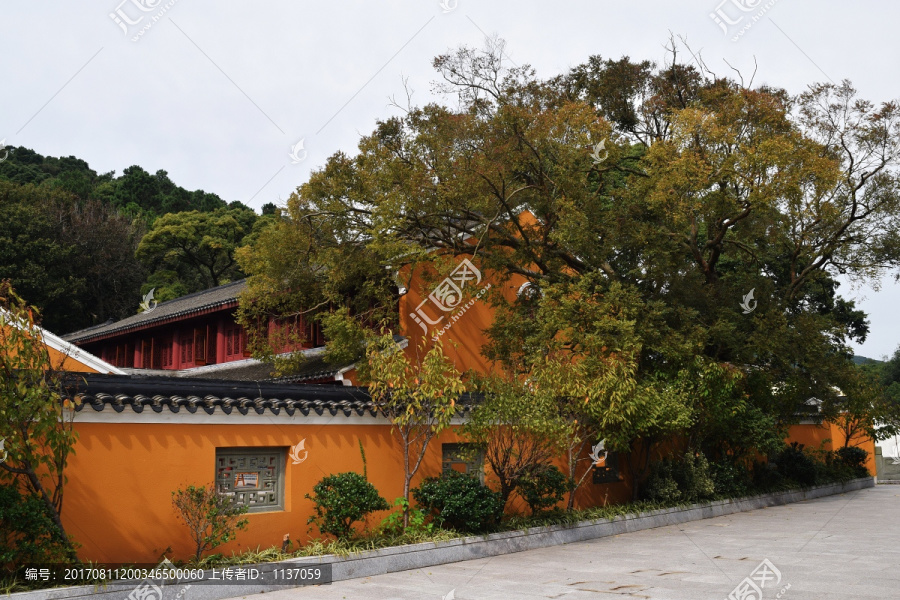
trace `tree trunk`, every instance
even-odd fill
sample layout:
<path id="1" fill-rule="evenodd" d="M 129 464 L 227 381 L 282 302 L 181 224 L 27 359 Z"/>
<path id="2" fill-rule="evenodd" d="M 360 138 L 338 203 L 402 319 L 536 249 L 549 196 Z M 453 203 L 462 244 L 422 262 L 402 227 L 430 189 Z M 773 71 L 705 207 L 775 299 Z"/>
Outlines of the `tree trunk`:
<path id="1" fill-rule="evenodd" d="M 566 510 L 571 511 L 574 505 L 575 493 L 578 487 L 577 485 L 574 485 L 575 480 L 576 466 L 575 460 L 573 458 L 573 454 L 574 454 L 572 446 L 569 446 L 568 451 L 569 473 L 569 478 L 573 485 L 569 492 Z"/>
<path id="2" fill-rule="evenodd" d="M 409 508 L 410 484 L 412 474 L 410 473 L 409 456 L 410 443 L 408 439 L 404 439 L 404 488 L 403 492 L 406 502 L 403 511 L 403 529 L 405 531 L 409 524 L 409 516 L 410 506 Z"/>

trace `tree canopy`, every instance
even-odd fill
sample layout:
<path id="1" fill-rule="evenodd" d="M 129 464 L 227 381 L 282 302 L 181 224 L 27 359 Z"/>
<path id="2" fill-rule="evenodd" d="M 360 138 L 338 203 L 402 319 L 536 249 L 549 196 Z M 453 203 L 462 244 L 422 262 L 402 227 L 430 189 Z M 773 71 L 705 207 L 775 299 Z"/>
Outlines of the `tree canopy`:
<path id="1" fill-rule="evenodd" d="M 26 299 L 41 310 L 46 328 L 62 334 L 135 313 L 142 294 L 157 286 L 157 299 L 168 299 L 214 286 L 217 282 L 242 276 L 232 262 L 233 245 L 274 218 L 278 210 L 267 209 L 272 216 L 257 221 L 252 211 L 240 202 L 225 203 L 219 196 L 199 190 L 189 191 L 173 183 L 164 170 L 151 174 L 138 166 L 127 167 L 119 178 L 113 173 L 98 174 L 82 158 L 43 156 L 25 147 L 8 148 L 8 157 L 0 163 L 0 278 L 9 278 Z M 159 250 L 160 231 L 164 229 L 170 234 L 169 242 L 195 247 L 195 253 L 168 254 Z M 134 256 L 148 228 L 153 236 L 143 247 L 148 269 Z M 201 227 L 193 230 L 198 239 L 189 241 L 184 230 L 192 221 Z M 173 213 L 168 222 L 156 227 L 156 220 Z M 172 233 L 173 220 L 182 230 L 180 238 Z M 211 258 L 217 251 L 222 256 Z"/>
<path id="2" fill-rule="evenodd" d="M 242 273 L 235 258 L 235 251 L 252 232 L 257 219 L 256 213 L 245 207 L 219 208 L 210 212 L 192 211 L 166 214 L 157 219 L 137 247 L 136 256 L 147 267 L 151 274 L 145 287 L 158 287 L 159 291 L 156 297 L 161 301 L 217 286 L 242 277 Z"/>
<path id="3" fill-rule="evenodd" d="M 484 355 L 524 377 L 549 358 L 578 370 L 582 397 L 610 420 L 600 435 L 641 438 L 651 431 L 615 421 L 623 415 L 647 416 L 641 407 L 661 408 L 650 428 L 682 427 L 691 442 L 714 453 L 748 454 L 752 448 L 768 448 L 774 433 L 796 419 L 797 408 L 812 396 L 833 405 L 854 374 L 848 342 L 864 340 L 869 328 L 864 314 L 838 293 L 837 275 L 871 282 L 900 265 L 898 240 L 900 131 L 897 102 L 874 103 L 860 98 L 850 82 L 813 84 L 797 95 L 767 86 L 750 87 L 679 61 L 675 48 L 666 65 L 595 57 L 559 76 L 542 80 L 527 66 L 506 68 L 501 41 L 480 50 L 463 48 L 435 58 L 441 89 L 456 105 L 428 104 L 384 120 L 360 140 L 358 155 L 336 154 L 290 197 L 280 224 L 240 256 L 250 278 L 247 314 L 272 308 L 274 300 L 297 311 L 326 312 L 356 304 L 368 318 L 379 305 L 390 314 L 391 275 L 403 267 L 468 254 L 500 281 L 518 274 L 537 292 L 511 301 L 497 291 L 492 299 L 497 310 Z M 610 386 L 611 371 L 622 375 Z"/>

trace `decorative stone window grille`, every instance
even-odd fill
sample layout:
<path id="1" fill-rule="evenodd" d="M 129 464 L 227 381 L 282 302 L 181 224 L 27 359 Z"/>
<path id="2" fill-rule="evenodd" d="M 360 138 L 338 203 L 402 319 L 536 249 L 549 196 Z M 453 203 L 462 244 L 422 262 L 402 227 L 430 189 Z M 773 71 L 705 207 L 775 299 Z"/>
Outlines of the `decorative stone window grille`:
<path id="1" fill-rule="evenodd" d="M 248 507 L 249 512 L 276 511 L 284 509 L 285 448 L 217 448 L 215 481 L 219 493 L 233 498 L 236 505 Z"/>
<path id="2" fill-rule="evenodd" d="M 484 458 L 483 453 L 477 450 L 473 444 L 459 443 L 444 443 L 442 446 L 442 468 L 443 472 L 455 471 L 475 476 L 477 476 L 482 483 L 484 482 L 484 467 L 483 469 Z"/>

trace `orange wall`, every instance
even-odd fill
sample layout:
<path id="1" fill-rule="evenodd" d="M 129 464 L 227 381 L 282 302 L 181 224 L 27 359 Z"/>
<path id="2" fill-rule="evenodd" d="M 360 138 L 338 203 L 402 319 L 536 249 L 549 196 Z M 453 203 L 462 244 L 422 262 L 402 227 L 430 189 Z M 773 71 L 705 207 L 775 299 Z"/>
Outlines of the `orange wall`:
<path id="1" fill-rule="evenodd" d="M 87 366 L 75 359 L 52 348 L 48 347 L 47 349 L 49 353 L 51 365 L 57 370 L 72 372 L 76 372 L 97 373 L 96 369 Z"/>
<path id="2" fill-rule="evenodd" d="M 401 453 L 389 425 L 291 424 L 214 425 L 182 424 L 75 423 L 79 436 L 75 455 L 70 458 L 63 519 L 68 532 L 81 545 L 80 557 L 99 562 L 156 562 L 162 554 L 185 560 L 193 553 L 186 527 L 176 518 L 171 501 L 172 492 L 179 487 L 209 484 L 215 477 L 215 447 L 289 447 L 304 439 L 309 458 L 296 466 L 287 461 L 285 472 L 285 510 L 246 514 L 250 525 L 239 533 L 236 540 L 213 551 L 229 553 L 253 548 L 278 546 L 287 532 L 296 545 L 320 534 L 306 522 L 312 511 L 312 502 L 304 497 L 324 475 L 347 471 L 363 472 L 358 443 L 361 439 L 367 456 L 368 479 L 390 503 L 402 494 L 403 472 Z M 579 494 L 577 506 L 609 504 L 630 499 L 628 483 L 596 485 L 588 478 Z M 460 441 L 455 431 L 449 430 L 431 442 L 425 459 L 411 486 L 441 472 L 441 444 Z M 527 513 L 527 507 L 517 498 L 509 506 L 512 512 Z M 377 527 L 388 511 L 370 515 L 368 526 Z"/>
<path id="3" fill-rule="evenodd" d="M 74 358 L 49 346 L 45 341 L 45 346 L 48 352 L 50 361 L 50 367 L 55 370 L 75 372 L 82 372 L 97 373 L 96 369 L 91 368 Z M 13 357 L 17 353 L 13 350 L 11 350 Z M 82 349 L 78 353 L 86 354 Z"/>
<path id="4" fill-rule="evenodd" d="M 389 425 L 231 425 L 75 423 L 80 436 L 75 455 L 70 461 L 63 518 L 67 529 L 82 546 L 81 555 L 88 559 L 107 562 L 154 562 L 171 546 L 176 558 L 186 558 L 192 553 L 187 529 L 175 517 L 170 494 L 178 487 L 210 484 L 215 476 L 215 447 L 288 447 L 305 438 L 309 458 L 298 465 L 285 464 L 285 511 L 247 514 L 249 525 L 225 551 L 280 545 L 285 532 L 294 540 L 308 540 L 306 519 L 312 512 L 312 501 L 303 498 L 324 475 L 346 471 L 363 472 L 358 440 L 362 440 L 368 462 L 368 478 L 389 502 L 401 494 L 403 473 L 400 453 L 392 441 Z M 440 472 L 440 443 L 434 443 L 419 473 L 435 474 Z M 455 436 L 450 432 L 441 441 L 454 441 Z M 383 513 L 369 520 L 377 526 Z"/>
<path id="5" fill-rule="evenodd" d="M 482 278 L 479 283 L 470 282 L 463 290 L 465 294 L 462 300 L 453 310 L 444 311 L 427 298 L 442 281 L 427 264 L 414 270 L 411 277 L 408 273 L 400 276 L 404 281 L 408 281 L 408 292 L 399 299 L 401 335 L 409 339 L 407 353 L 414 353 L 420 346 L 422 339 L 439 337 L 443 343 L 444 353 L 455 363 L 458 370 L 464 372 L 470 369 L 482 374 L 491 372 L 496 367 L 482 355 L 482 348 L 487 341 L 485 330 L 492 325 L 494 310 L 489 303 L 488 296 L 500 292 L 507 299 L 513 299 L 520 286 L 525 280 L 519 275 L 504 283 L 500 283 L 486 271 L 481 271 Z M 417 308 L 433 321 L 440 321 L 436 326 L 424 321 L 417 312 Z M 417 314 L 427 328 L 427 334 L 413 315 Z M 438 333 L 448 324 L 452 325 L 442 334 Z M 460 256 L 457 264 L 467 257 Z M 471 306 L 465 306 L 471 301 Z"/>
<path id="6" fill-rule="evenodd" d="M 824 423 L 820 424 L 798 424 L 790 427 L 787 442 L 790 443 L 795 441 L 804 445 L 807 449 L 816 450 L 835 450 L 844 446 L 844 434 L 834 423 Z M 856 439 L 849 445 L 862 448 L 868 453 L 866 467 L 871 475 L 875 475 L 876 471 L 874 453 L 875 455 L 875 442 L 871 438 L 866 437 Z"/>

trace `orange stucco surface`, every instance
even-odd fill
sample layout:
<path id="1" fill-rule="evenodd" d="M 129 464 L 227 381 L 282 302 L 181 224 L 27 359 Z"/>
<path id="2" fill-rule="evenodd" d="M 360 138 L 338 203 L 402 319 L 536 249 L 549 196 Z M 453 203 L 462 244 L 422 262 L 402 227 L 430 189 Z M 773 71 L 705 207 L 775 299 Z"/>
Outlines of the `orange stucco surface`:
<path id="1" fill-rule="evenodd" d="M 801 424 L 790 427 L 787 442 L 798 442 L 810 450 L 836 450 L 844 446 L 844 434 L 837 425 L 830 423 L 825 423 L 820 425 L 812 424 Z M 852 440 L 849 445 L 859 447 L 868 453 L 866 466 L 870 474 L 874 476 L 876 472 L 875 459 L 875 442 L 870 438 L 861 436 Z"/>
<path id="2" fill-rule="evenodd" d="M 96 373 L 97 371 L 74 358 L 68 355 L 62 353 L 52 348 L 47 348 L 50 358 L 50 363 L 56 369 L 62 371 Z"/>
<path id="3" fill-rule="evenodd" d="M 403 476 L 402 455 L 388 425 L 294 424 L 223 425 L 76 423 L 79 439 L 68 469 L 69 478 L 63 520 L 68 530 L 81 547 L 79 554 L 86 559 L 108 563 L 157 561 L 162 554 L 186 559 L 193 553 L 187 529 L 177 518 L 172 505 L 172 492 L 179 487 L 208 484 L 214 477 L 216 447 L 282 447 L 286 450 L 303 438 L 309 457 L 298 465 L 286 461 L 284 510 L 246 514 L 250 524 L 233 541 L 215 551 L 228 553 L 261 547 L 280 546 L 284 535 L 302 543 L 311 538 L 307 519 L 312 513 L 312 502 L 304 497 L 324 475 L 346 471 L 363 472 L 359 441 L 363 444 L 367 459 L 368 479 L 389 502 L 402 495 Z M 594 485 L 588 479 L 578 497 L 577 506 L 592 506 L 625 501 L 631 497 L 628 483 Z M 454 427 L 433 440 L 412 486 L 418 485 L 423 478 L 441 473 L 441 444 L 460 441 Z M 389 511 L 383 511 L 369 517 L 368 527 L 377 527 Z M 514 499 L 509 508 L 516 513 L 528 511 L 522 500 Z M 318 531 L 313 527 L 311 537 L 318 537 Z"/>
<path id="4" fill-rule="evenodd" d="M 347 471 L 363 472 L 359 440 L 366 451 L 368 479 L 389 502 L 402 494 L 403 471 L 401 456 L 387 425 L 319 425 L 285 424 L 221 425 L 76 423 L 79 440 L 68 470 L 69 477 L 63 519 L 67 529 L 82 546 L 80 554 L 92 560 L 107 562 L 153 562 L 170 548 L 177 558 L 186 558 L 192 553 L 187 528 L 177 520 L 172 504 L 172 492 L 179 487 L 210 484 L 215 474 L 215 452 L 217 447 L 282 447 L 286 449 L 304 439 L 308 458 L 297 465 L 287 459 L 285 471 L 285 510 L 248 514 L 249 526 L 232 542 L 216 551 L 227 551 L 280 545 L 284 534 L 289 533 L 292 540 L 308 540 L 307 519 L 312 512 L 312 502 L 304 497 L 324 475 Z M 440 473 L 440 442 L 456 441 L 456 433 L 447 432 L 432 444 L 416 480 Z M 370 517 L 370 525 L 377 525 L 386 513 Z"/>

